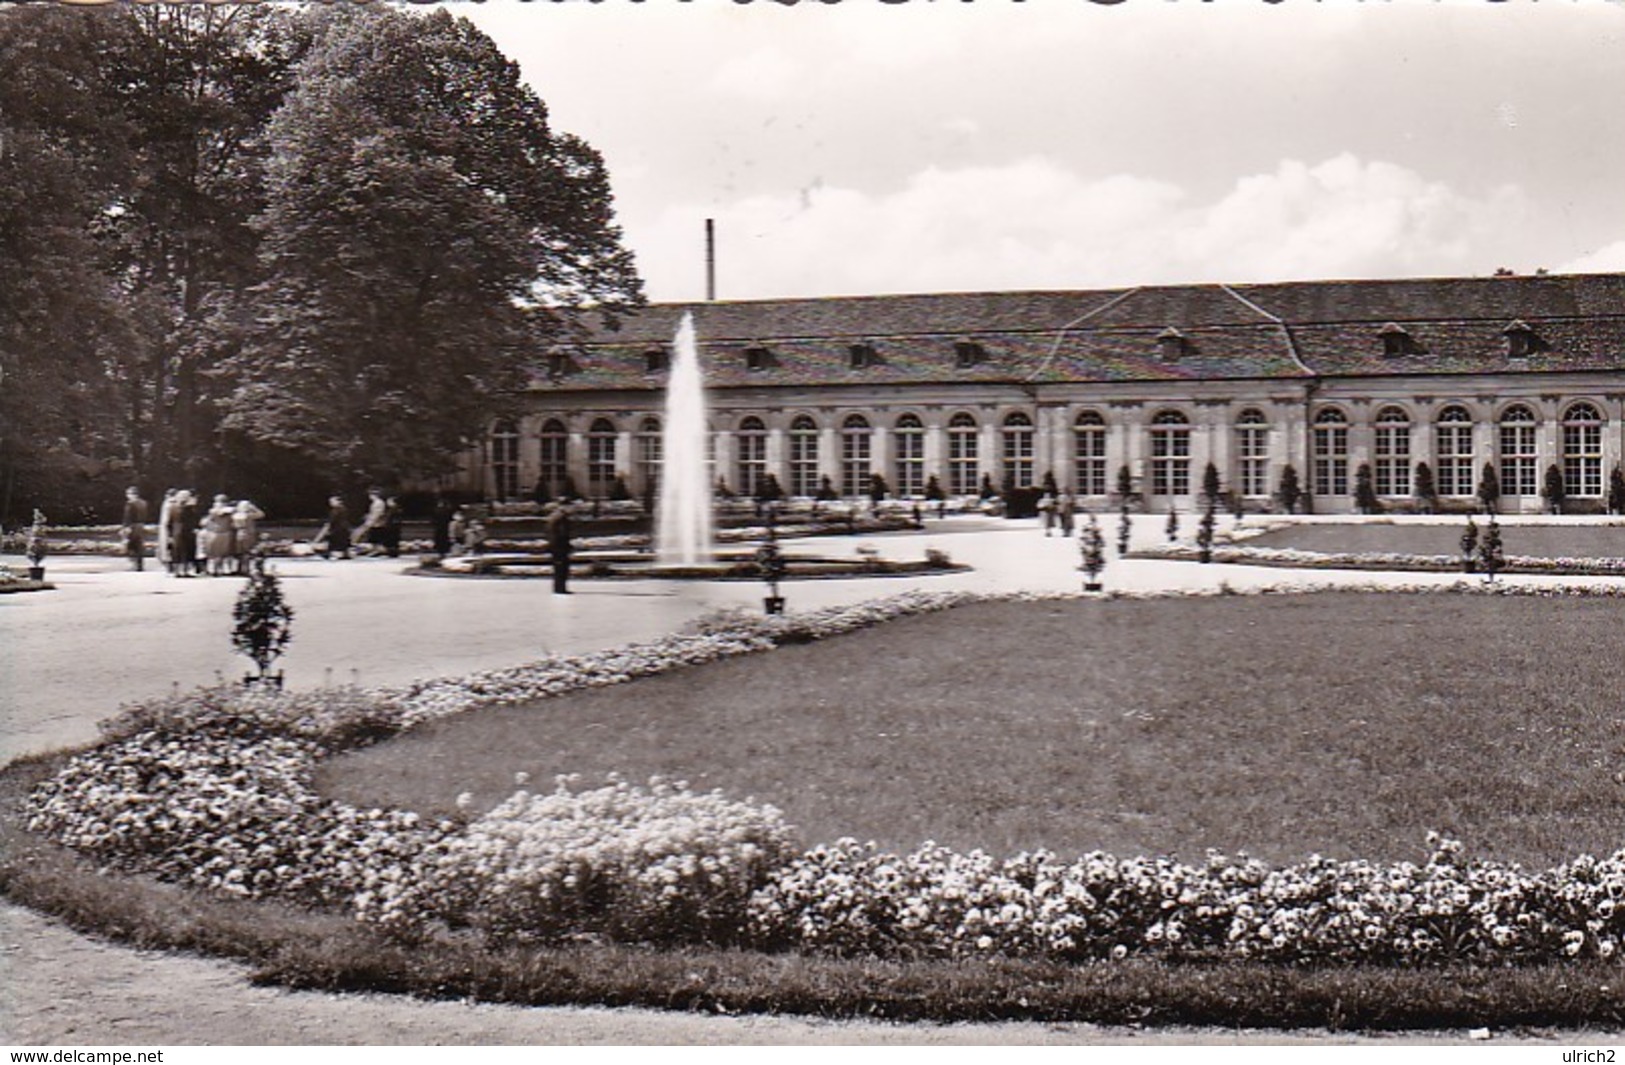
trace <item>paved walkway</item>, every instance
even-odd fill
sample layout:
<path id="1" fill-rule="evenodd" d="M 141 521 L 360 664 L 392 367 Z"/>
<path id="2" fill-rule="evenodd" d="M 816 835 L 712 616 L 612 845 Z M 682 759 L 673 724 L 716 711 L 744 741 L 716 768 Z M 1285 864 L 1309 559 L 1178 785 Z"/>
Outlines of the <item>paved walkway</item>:
<path id="1" fill-rule="evenodd" d="M 201 958 L 140 954 L 95 942 L 15 907 L 0 905 L 0 1043 L 416 1043 L 895 1042 L 899 1043 L 1229 1041 L 1227 1033 L 1141 1033 L 1043 1025 L 909 1028 L 883 1025 L 826 1025 L 787 1018 L 713 1019 L 639 1011 L 537 1010 L 292 993 L 249 987 L 237 967 Z M 547 580 L 406 576 L 402 561 L 289 559 L 275 563 L 296 616 L 286 667 L 289 685 L 304 687 L 331 681 L 388 684 L 520 663 L 549 652 L 588 650 L 654 638 L 722 606 L 760 607 L 761 584 L 578 580 L 572 597 L 552 597 Z M 55 592 L 0 595 L 0 760 L 95 741 L 96 723 L 125 702 L 242 674 L 246 662 L 230 648 L 231 608 L 242 581 L 130 572 L 119 559 L 61 557 L 47 562 Z M 790 551 L 847 557 L 869 542 L 888 558 L 915 559 L 932 547 L 974 567 L 970 572 L 916 577 L 788 582 L 783 589 L 793 612 L 914 589 L 1077 590 L 1078 541 L 1044 536 L 1034 523 L 951 517 L 917 533 L 793 541 Z M 1108 587 L 1135 590 L 1328 583 L 1451 583 L 1458 575 L 1342 573 L 1112 559 L 1103 577 Z M 1161 541 L 1162 518 L 1147 514 L 1136 518 L 1135 544 Z M 1551 578 L 1515 577 L 1513 583 L 1555 583 Z M 1114 540 L 1116 518 L 1107 516 L 1103 529 Z M 1249 1040 L 1281 1041 L 1263 1033 Z"/>

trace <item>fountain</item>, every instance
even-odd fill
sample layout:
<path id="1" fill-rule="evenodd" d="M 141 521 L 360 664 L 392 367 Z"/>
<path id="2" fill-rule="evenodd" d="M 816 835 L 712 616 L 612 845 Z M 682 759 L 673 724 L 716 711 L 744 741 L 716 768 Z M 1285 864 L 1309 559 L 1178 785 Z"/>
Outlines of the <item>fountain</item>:
<path id="1" fill-rule="evenodd" d="M 779 546 L 775 509 L 756 513 L 755 520 L 767 522 L 766 541 L 754 552 L 741 548 L 736 534 L 732 550 L 719 556 L 715 549 L 712 477 L 708 464 L 709 427 L 693 315 L 685 314 L 676 335 L 662 431 L 662 458 L 653 538 L 654 562 L 645 550 L 589 545 L 574 556 L 587 577 L 649 577 L 694 580 L 765 579 L 769 593 L 763 604 L 770 614 L 784 611 L 779 582 L 793 576 L 873 577 L 882 574 L 942 573 L 958 569 L 940 552 L 928 552 L 924 563 L 887 563 L 878 568 L 872 547 L 858 559 L 784 553 Z M 458 555 L 425 563 L 417 572 L 451 575 L 534 577 L 551 574 L 551 566 L 534 550 L 522 549 Z"/>
<path id="2" fill-rule="evenodd" d="M 667 393 L 662 434 L 662 460 L 655 543 L 657 558 L 663 566 L 692 566 L 712 561 L 713 549 L 711 484 L 707 466 L 708 428 L 704 390 L 692 314 L 685 312 L 677 333 Z"/>

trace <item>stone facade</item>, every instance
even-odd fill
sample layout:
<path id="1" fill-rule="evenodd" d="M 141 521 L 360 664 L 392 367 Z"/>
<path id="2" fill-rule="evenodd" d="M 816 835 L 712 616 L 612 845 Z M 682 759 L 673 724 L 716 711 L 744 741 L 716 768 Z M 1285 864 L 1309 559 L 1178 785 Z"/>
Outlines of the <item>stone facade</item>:
<path id="1" fill-rule="evenodd" d="M 1037 485 L 1047 474 L 1094 506 L 1114 500 L 1121 467 L 1150 509 L 1193 506 L 1207 462 L 1255 509 L 1269 504 L 1290 464 L 1319 512 L 1352 510 L 1359 467 L 1370 466 L 1379 499 L 1394 510 L 1413 506 L 1419 462 L 1431 469 L 1443 505 L 1470 505 L 1486 463 L 1498 470 L 1505 511 L 1538 511 L 1547 469 L 1562 470 L 1569 498 L 1578 509 L 1600 509 L 1613 468 L 1625 461 L 1625 274 L 1234 286 L 1210 285 L 1060 293 L 961 294 L 656 305 L 555 355 L 524 399 L 526 414 L 495 425 L 485 445 L 467 457 L 459 487 L 495 498 L 529 498 L 540 480 L 556 495 L 566 478 L 585 496 L 608 495 L 617 476 L 638 496 L 658 473 L 659 424 L 670 342 L 683 312 L 695 314 L 715 436 L 715 473 L 734 491 L 749 494 L 768 471 L 792 494 L 810 494 L 825 477 L 844 496 L 865 494 L 870 472 L 880 472 L 896 496 L 918 496 L 931 476 L 950 494 L 969 494 L 986 476 L 996 485 Z"/>

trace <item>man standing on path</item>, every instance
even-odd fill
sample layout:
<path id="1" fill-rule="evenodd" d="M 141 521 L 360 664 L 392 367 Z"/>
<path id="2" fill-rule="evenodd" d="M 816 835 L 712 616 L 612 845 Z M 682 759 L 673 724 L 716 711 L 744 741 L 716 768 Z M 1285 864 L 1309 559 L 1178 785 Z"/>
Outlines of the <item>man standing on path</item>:
<path id="1" fill-rule="evenodd" d="M 137 486 L 127 488 L 123 512 L 122 521 L 126 552 L 136 571 L 144 571 L 145 537 L 145 525 L 148 513 L 148 503 L 141 497 Z"/>
<path id="2" fill-rule="evenodd" d="M 553 593 L 558 594 L 570 594 L 567 586 L 568 582 L 572 549 L 572 523 L 567 507 L 556 502 L 549 504 L 545 527 L 545 533 L 552 566 L 553 580 Z"/>

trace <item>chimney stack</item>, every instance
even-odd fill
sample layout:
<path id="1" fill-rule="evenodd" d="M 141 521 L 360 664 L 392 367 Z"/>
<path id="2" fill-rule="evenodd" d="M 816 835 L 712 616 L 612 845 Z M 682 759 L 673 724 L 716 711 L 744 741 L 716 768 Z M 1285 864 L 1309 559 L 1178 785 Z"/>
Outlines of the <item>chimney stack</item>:
<path id="1" fill-rule="evenodd" d="M 705 222 L 706 256 L 706 301 L 712 301 L 716 299 L 715 227 L 713 219 L 708 218 Z"/>

